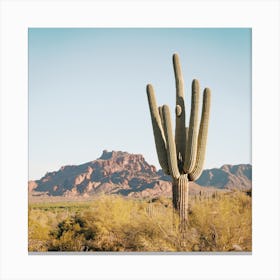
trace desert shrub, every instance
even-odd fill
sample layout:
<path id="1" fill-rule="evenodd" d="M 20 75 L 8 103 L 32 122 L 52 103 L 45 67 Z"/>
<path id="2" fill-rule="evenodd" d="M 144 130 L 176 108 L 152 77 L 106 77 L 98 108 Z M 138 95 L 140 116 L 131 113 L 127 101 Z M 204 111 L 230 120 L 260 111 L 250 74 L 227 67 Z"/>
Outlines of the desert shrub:
<path id="1" fill-rule="evenodd" d="M 139 200 L 117 196 L 101 196 L 95 199 L 91 203 L 68 206 L 64 205 L 64 209 L 52 207 L 47 212 L 41 207 L 31 208 L 29 220 L 29 251 L 36 251 L 147 251 L 151 252 L 164 251 L 227 251 L 236 250 L 251 251 L 251 198 L 242 192 L 234 192 L 225 194 L 215 194 L 215 196 L 202 196 L 198 199 L 193 196 L 190 201 L 188 227 L 184 236 L 180 233 L 178 217 L 173 211 L 171 199 L 162 197 L 158 199 L 144 200 Z"/>
<path id="2" fill-rule="evenodd" d="M 173 229 L 172 209 L 167 208 L 165 204 L 157 203 L 156 210 L 149 214 L 147 209 L 155 206 L 147 202 L 130 199 L 126 199 L 121 197 L 103 196 L 94 201 L 89 209 L 68 218 L 57 224 L 57 226 L 50 234 L 51 241 L 49 246 L 49 250 L 56 251 L 175 251 L 174 245 L 175 241 L 170 234 Z"/>
<path id="3" fill-rule="evenodd" d="M 81 218 L 78 214 L 68 218 L 59 223 L 58 224 L 55 230 L 51 231 L 49 235 L 52 237 L 48 250 L 51 251 L 84 251 L 88 250 L 88 241 L 94 237 L 94 233 L 91 229 L 87 227 L 87 222 Z"/>
<path id="4" fill-rule="evenodd" d="M 251 211 L 251 198 L 244 193 L 240 192 L 232 192 L 234 193 L 219 195 L 214 198 L 208 198 L 192 203 L 189 217 L 190 221 L 189 220 L 190 225 L 196 232 L 198 240 L 195 249 L 199 251 L 227 251 L 236 250 L 251 251 L 252 216 Z"/>
<path id="5" fill-rule="evenodd" d="M 29 251 L 48 251 L 49 232 L 51 228 L 49 224 L 50 222 L 49 216 L 47 214 L 37 210 L 29 209 L 28 217 L 29 215 L 28 224 L 28 242 L 29 240 L 28 248 L 29 246 Z"/>

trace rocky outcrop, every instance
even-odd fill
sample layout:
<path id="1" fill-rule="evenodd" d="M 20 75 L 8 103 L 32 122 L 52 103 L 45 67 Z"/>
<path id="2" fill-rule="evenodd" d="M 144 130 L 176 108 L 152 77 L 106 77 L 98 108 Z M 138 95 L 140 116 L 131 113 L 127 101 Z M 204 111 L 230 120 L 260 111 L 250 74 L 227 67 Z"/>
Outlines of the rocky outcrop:
<path id="1" fill-rule="evenodd" d="M 49 172 L 39 180 L 29 182 L 29 192 L 46 194 L 50 196 L 60 196 L 75 197 L 80 196 L 85 197 L 99 193 L 116 194 L 133 197 L 148 197 L 171 196 L 171 181 L 170 177 L 165 175 L 161 170 L 157 171 L 155 167 L 147 163 L 142 155 L 138 154 L 131 154 L 126 152 L 114 151 L 109 152 L 104 150 L 100 158 L 80 165 L 69 165 L 61 167 L 58 171 Z M 207 189 L 203 187 L 227 188 L 231 189 L 235 187 L 248 190 L 251 186 L 251 165 L 239 165 L 237 166 L 225 165 L 218 169 L 205 170 L 198 181 L 190 184 L 190 194 L 195 194 Z"/>
<path id="2" fill-rule="evenodd" d="M 86 194 L 89 195 L 102 192 L 105 193 L 116 193 L 128 195 L 131 192 L 144 189 L 155 180 L 158 179 L 157 171 L 155 167 L 147 163 L 142 155 L 113 151 L 109 152 L 104 150 L 100 158 L 96 160 L 80 165 L 69 165 L 61 167 L 58 171 L 49 172 L 39 180 L 29 182 L 29 188 L 31 191 L 44 192 L 50 195 L 58 196 L 59 195 L 69 196 L 82 195 Z"/>

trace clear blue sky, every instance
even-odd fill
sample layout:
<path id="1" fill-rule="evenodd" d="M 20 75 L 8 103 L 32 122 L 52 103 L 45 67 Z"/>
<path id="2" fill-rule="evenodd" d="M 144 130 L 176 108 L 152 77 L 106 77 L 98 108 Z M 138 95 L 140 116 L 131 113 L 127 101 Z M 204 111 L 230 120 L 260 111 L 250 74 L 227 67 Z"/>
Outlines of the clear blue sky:
<path id="1" fill-rule="evenodd" d="M 59 169 L 62 165 L 79 164 L 98 158 L 104 149 L 126 151 L 132 153 L 141 153 L 149 163 L 159 168 L 155 147 L 146 92 L 146 83 L 153 83 L 159 105 L 166 104 L 170 105 L 174 121 L 175 93 L 175 85 L 172 62 L 172 53 L 179 53 L 185 81 L 187 114 L 189 117 L 191 80 L 195 78 L 200 81 L 201 89 L 208 86 L 212 92 L 212 102 L 208 142 L 205 168 L 212 168 L 227 164 L 251 163 L 251 29 L 242 28 L 220 29 L 115 29 L 61 29 L 31 28 L 28 33 L 29 67 L 29 179 L 40 179 L 46 172 Z"/>

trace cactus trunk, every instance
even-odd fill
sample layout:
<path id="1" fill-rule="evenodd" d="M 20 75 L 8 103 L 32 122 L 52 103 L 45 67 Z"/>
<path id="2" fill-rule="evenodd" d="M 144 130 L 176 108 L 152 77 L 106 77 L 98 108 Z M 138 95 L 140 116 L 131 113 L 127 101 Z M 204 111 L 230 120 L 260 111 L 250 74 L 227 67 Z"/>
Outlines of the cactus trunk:
<path id="1" fill-rule="evenodd" d="M 173 207 L 175 210 L 179 215 L 180 223 L 180 227 L 183 232 L 186 228 L 187 222 L 188 201 L 188 186 L 189 188 L 188 180 L 188 176 L 185 174 L 181 175 L 180 175 L 178 179 L 173 179 L 172 191 L 173 193 Z"/>

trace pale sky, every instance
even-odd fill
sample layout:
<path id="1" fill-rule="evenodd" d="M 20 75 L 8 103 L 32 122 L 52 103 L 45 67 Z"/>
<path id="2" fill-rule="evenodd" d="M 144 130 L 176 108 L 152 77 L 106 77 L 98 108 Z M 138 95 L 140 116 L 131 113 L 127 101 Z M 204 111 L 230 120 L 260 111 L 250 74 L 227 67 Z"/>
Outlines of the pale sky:
<path id="1" fill-rule="evenodd" d="M 151 82 L 155 89 L 158 105 L 169 104 L 174 121 L 175 95 L 175 83 L 172 62 L 172 53 L 177 52 L 180 57 L 185 83 L 187 124 L 189 120 L 191 80 L 195 78 L 200 81 L 201 89 L 208 87 L 212 90 L 212 101 L 205 168 L 219 167 L 224 164 L 232 164 L 251 163 L 251 29 L 245 28 L 188 29 L 182 28 L 178 29 L 132 28 L 127 29 L 89 28 L 64 29 L 54 28 L 30 28 L 28 36 L 29 45 L 29 179 L 39 179 L 48 171 L 54 171 L 65 165 L 81 164 L 99 158 L 104 149 L 126 151 L 130 153 L 143 154 L 147 162 L 159 168 L 156 152 L 146 93 L 146 85 Z"/>

